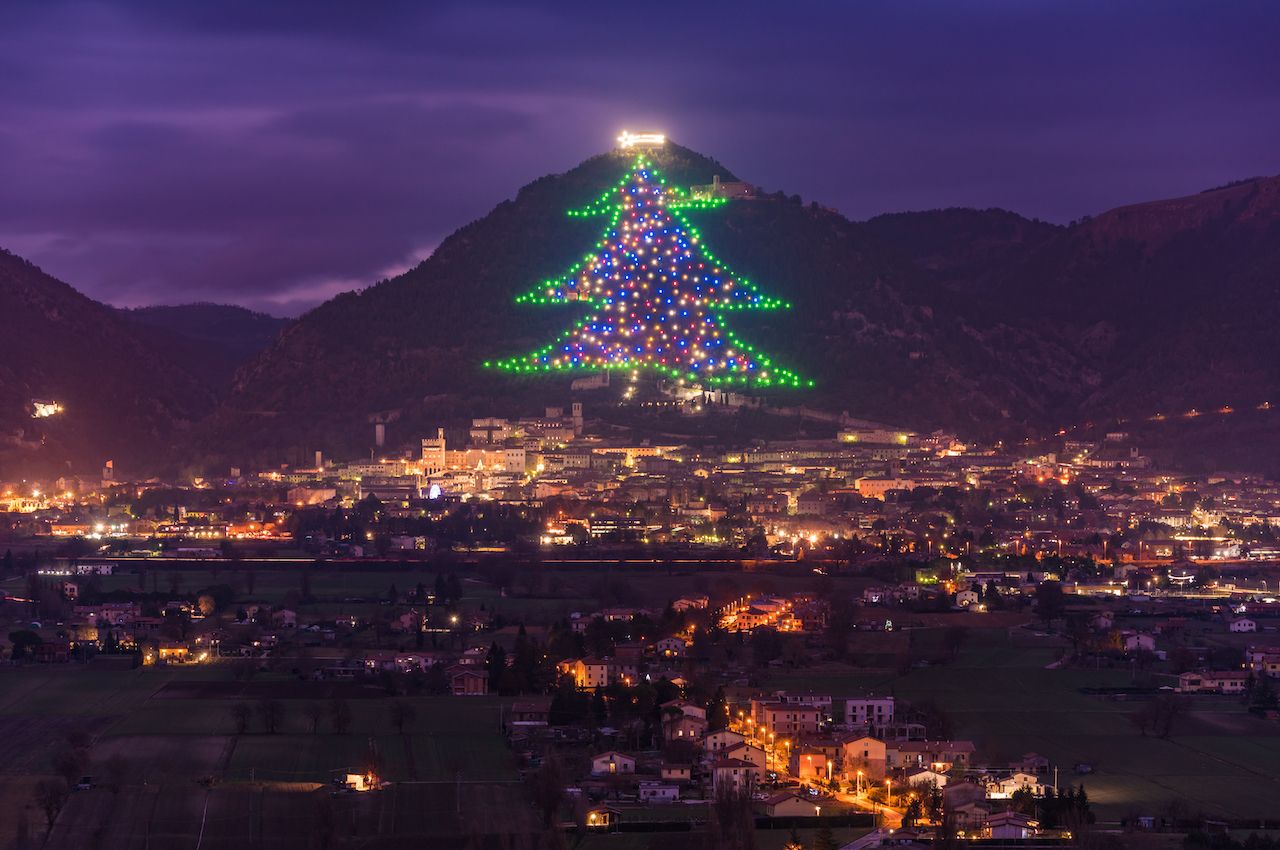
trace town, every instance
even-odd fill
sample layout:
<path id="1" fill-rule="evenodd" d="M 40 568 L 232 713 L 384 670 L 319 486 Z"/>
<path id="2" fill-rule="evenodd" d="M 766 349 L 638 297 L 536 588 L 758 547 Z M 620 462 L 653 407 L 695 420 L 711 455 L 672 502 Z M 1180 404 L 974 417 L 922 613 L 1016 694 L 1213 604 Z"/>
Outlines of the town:
<path id="1" fill-rule="evenodd" d="M 367 817 L 396 801 L 454 799 L 456 813 L 503 808 L 488 828 L 514 834 L 545 829 L 579 837 L 755 829 L 823 847 L 862 847 L 954 838 L 1070 844 L 1084 834 L 1151 833 L 1268 817 L 1273 780 L 1246 778 L 1253 756 L 1222 749 L 1239 735 L 1274 735 L 1280 668 L 1280 484 L 1260 477 L 1187 475 L 1154 464 L 1125 433 L 1005 447 L 835 417 L 804 423 L 831 435 L 716 447 L 618 433 L 589 416 L 591 392 L 582 400 L 520 419 L 480 418 L 389 448 L 384 425 L 374 427 L 374 459 L 330 460 L 181 481 L 117 479 L 110 463 L 99 478 L 5 484 L 2 647 L 13 694 L 0 719 L 17 729 L 27 687 L 90 694 L 91 702 L 38 735 L 11 739 L 11 762 L 31 766 L 52 757 L 71 793 L 36 787 L 52 846 L 73 846 L 84 819 L 56 817 L 98 793 L 118 793 L 158 771 L 276 796 L 335 786 Z M 1217 727 L 1231 738 L 1195 738 L 1197 748 L 1228 760 L 1221 782 L 1170 784 L 1178 765 L 1142 767 L 1114 757 Z M 631 385 L 617 405 L 670 405 L 669 415 L 695 421 L 738 414 L 737 399 L 711 394 L 635 402 Z M 85 741 L 78 714 L 99 725 L 97 704 L 125 688 L 149 721 Z M 460 813 L 432 827 L 455 838 L 469 827 Z M 378 834 L 357 817 L 333 835 Z"/>

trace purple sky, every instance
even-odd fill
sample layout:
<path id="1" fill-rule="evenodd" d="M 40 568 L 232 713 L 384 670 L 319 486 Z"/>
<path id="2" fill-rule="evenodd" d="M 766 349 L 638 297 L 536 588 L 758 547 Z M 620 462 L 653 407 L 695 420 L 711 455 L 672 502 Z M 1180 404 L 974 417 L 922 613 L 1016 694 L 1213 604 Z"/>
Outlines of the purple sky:
<path id="1" fill-rule="evenodd" d="M 619 128 L 664 130 L 676 141 L 712 155 L 752 183 L 803 195 L 861 219 L 880 212 L 958 205 L 999 206 L 1060 222 L 1130 202 L 1193 192 L 1241 177 L 1280 172 L 1280 4 L 1014 0 L 999 2 L 574 3 L 329 3 L 318 0 L 80 3 L 49 1 L 0 8 L 0 243 L 98 299 L 121 305 L 224 300 L 287 316 L 411 266 L 458 226 L 479 216 L 525 183 L 607 149 Z"/>

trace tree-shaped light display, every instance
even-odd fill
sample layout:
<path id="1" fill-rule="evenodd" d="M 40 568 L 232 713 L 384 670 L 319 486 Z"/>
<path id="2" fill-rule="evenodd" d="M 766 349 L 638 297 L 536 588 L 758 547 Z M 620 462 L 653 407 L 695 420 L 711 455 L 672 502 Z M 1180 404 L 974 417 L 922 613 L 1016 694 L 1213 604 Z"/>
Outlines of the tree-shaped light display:
<path id="1" fill-rule="evenodd" d="M 573 216 L 609 216 L 609 223 L 593 250 L 561 277 L 547 281 L 516 299 L 518 303 L 585 303 L 589 313 L 553 343 L 528 355 L 485 364 L 513 372 L 530 373 L 551 371 L 615 369 L 656 371 L 669 377 L 707 385 L 812 386 L 791 371 L 780 367 L 728 329 L 725 317 L 728 311 L 783 308 L 791 306 L 762 294 L 754 284 L 731 273 L 703 244 L 699 232 L 687 221 L 685 210 L 721 206 L 723 198 L 695 199 L 668 186 L 645 156 L 639 155 L 624 178 L 588 207 L 569 212 Z"/>

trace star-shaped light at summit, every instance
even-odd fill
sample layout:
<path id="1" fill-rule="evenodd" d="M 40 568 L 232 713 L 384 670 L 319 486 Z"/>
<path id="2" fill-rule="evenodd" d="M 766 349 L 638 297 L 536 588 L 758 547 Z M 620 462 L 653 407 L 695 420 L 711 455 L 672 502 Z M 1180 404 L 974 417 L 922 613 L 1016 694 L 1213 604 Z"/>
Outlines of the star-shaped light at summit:
<path id="1" fill-rule="evenodd" d="M 609 216 L 609 224 L 592 251 L 565 274 L 516 299 L 518 303 L 586 303 L 592 311 L 554 343 L 525 356 L 509 358 L 491 365 L 514 372 L 532 373 L 556 370 L 643 369 L 707 385 L 813 386 L 746 343 L 727 327 L 725 314 L 736 310 L 785 308 L 791 305 L 762 294 L 754 284 L 733 274 L 703 246 L 701 236 L 684 215 L 686 210 L 722 206 L 723 198 L 696 199 L 669 187 L 644 155 L 637 156 L 625 178 L 589 206 L 569 213 L 574 216 Z"/>

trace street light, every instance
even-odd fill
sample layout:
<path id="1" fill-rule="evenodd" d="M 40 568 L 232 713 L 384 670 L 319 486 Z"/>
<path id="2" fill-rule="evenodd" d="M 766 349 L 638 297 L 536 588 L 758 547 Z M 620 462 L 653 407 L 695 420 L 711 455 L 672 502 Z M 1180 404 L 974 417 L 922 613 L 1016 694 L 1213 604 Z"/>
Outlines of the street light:
<path id="1" fill-rule="evenodd" d="M 891 780 L 886 778 L 886 804 L 891 807 L 892 805 Z"/>

